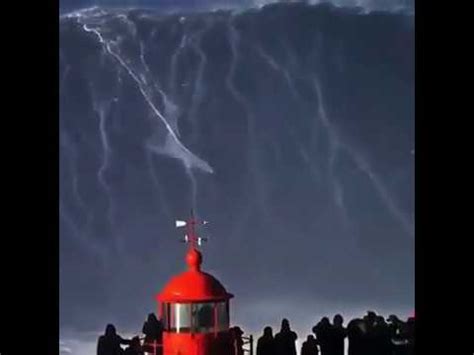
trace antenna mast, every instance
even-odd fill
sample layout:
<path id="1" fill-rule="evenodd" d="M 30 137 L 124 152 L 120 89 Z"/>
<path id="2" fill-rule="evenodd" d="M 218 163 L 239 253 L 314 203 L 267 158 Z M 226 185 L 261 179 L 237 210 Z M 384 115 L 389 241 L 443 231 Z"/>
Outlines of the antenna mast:
<path id="1" fill-rule="evenodd" d="M 176 222 L 176 228 L 185 227 L 186 231 L 185 237 L 182 241 L 189 244 L 191 249 L 198 249 L 198 246 L 201 246 L 202 242 L 209 240 L 207 238 L 199 237 L 196 232 L 196 226 L 206 225 L 209 222 L 199 220 L 195 218 L 193 209 L 191 209 L 191 214 L 190 218 L 186 221 L 178 220 Z"/>

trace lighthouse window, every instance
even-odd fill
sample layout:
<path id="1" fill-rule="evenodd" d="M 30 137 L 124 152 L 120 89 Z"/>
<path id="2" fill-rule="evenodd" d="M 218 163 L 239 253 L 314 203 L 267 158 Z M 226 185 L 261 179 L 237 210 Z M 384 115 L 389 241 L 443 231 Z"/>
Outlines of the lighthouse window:
<path id="1" fill-rule="evenodd" d="M 178 304 L 169 304 L 168 307 L 165 307 L 165 313 L 166 325 L 169 330 L 177 333 L 184 332 L 189 332 L 191 329 L 191 304 Z"/>
<path id="2" fill-rule="evenodd" d="M 229 326 L 228 307 L 227 302 L 220 302 L 214 303 L 209 302 L 205 303 L 197 303 L 193 304 L 192 308 L 193 322 L 193 331 L 200 333 L 208 333 L 216 331 L 221 331 L 228 330 Z"/>
<path id="3" fill-rule="evenodd" d="M 228 330 L 229 328 L 229 320 L 228 303 L 226 302 L 220 302 L 216 304 L 217 318 L 217 326 L 218 330 L 223 331 Z"/>
<path id="4" fill-rule="evenodd" d="M 229 310 L 228 301 L 223 302 L 216 302 L 194 303 L 190 304 L 180 303 L 171 304 L 167 303 L 163 304 L 163 320 L 164 326 L 167 331 L 179 333 L 193 332 L 200 333 L 210 333 L 216 331 L 227 331 L 229 328 Z"/>
<path id="5" fill-rule="evenodd" d="M 214 321 L 214 303 L 197 303 L 192 306 L 193 320 L 194 328 L 196 332 L 204 333 L 213 331 Z"/>

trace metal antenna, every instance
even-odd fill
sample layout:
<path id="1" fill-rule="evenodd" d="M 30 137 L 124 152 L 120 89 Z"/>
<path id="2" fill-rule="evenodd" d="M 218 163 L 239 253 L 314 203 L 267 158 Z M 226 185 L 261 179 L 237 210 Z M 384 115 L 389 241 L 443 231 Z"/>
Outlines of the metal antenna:
<path id="1" fill-rule="evenodd" d="M 186 231 L 185 238 L 181 241 L 185 243 L 189 243 L 191 248 L 197 249 L 198 247 L 202 245 L 202 242 L 207 242 L 208 238 L 203 237 L 199 237 L 196 232 L 196 226 L 206 225 L 209 222 L 205 221 L 197 220 L 194 216 L 194 212 L 191 208 L 191 217 L 187 221 L 179 220 L 175 222 L 177 228 L 186 227 Z"/>

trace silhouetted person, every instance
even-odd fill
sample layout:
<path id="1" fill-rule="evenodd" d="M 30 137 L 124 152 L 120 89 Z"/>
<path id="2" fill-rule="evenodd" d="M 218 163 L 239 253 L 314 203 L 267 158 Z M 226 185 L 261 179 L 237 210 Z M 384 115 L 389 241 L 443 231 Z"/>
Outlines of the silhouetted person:
<path id="1" fill-rule="evenodd" d="M 333 319 L 333 325 L 330 329 L 330 343 L 331 341 L 330 351 L 332 355 L 344 355 L 344 340 L 346 336 L 346 330 L 343 325 L 343 318 L 340 314 L 336 314 Z"/>
<path id="2" fill-rule="evenodd" d="M 263 335 L 259 338 L 257 342 L 256 355 L 275 355 L 276 351 L 275 344 L 275 340 L 273 336 L 273 332 L 271 327 L 268 326 L 264 328 L 264 330 Z"/>
<path id="3" fill-rule="evenodd" d="M 406 329 L 405 336 L 408 343 L 407 346 L 407 352 L 409 355 L 413 355 L 415 353 L 414 349 L 414 345 L 415 339 L 414 340 L 415 334 L 415 318 L 413 317 L 409 317 L 406 324 Z"/>
<path id="4" fill-rule="evenodd" d="M 302 344 L 301 353 L 300 355 L 319 355 L 319 351 L 318 344 L 316 340 L 313 335 L 308 335 L 307 340 Z"/>
<path id="5" fill-rule="evenodd" d="M 368 311 L 366 315 L 365 317 L 364 315 L 364 320 L 366 323 L 368 327 L 369 327 L 373 326 L 377 318 L 377 314 L 373 311 Z"/>
<path id="6" fill-rule="evenodd" d="M 231 335 L 232 335 L 233 349 L 233 355 L 243 355 L 243 340 L 242 338 L 243 332 L 240 327 L 236 326 L 230 329 Z"/>
<path id="7" fill-rule="evenodd" d="M 280 332 L 275 335 L 276 355 L 296 355 L 296 347 L 295 342 L 297 339 L 297 334 L 290 329 L 290 325 L 287 319 L 282 320 L 281 328 Z"/>
<path id="8" fill-rule="evenodd" d="M 390 315 L 387 319 L 388 326 L 390 331 L 390 335 L 393 339 L 397 334 L 398 329 L 399 331 L 399 325 L 401 321 L 399 319 L 396 315 Z"/>
<path id="9" fill-rule="evenodd" d="M 366 342 L 365 340 L 366 345 L 365 347 L 366 355 L 378 355 L 377 340 L 376 328 L 377 314 L 372 311 L 368 311 L 366 317 L 365 315 L 363 319 L 366 326 L 366 335 L 365 333 Z"/>
<path id="10" fill-rule="evenodd" d="M 144 353 L 141 346 L 139 337 L 135 336 L 137 337 L 132 338 L 131 341 L 130 345 L 125 350 L 124 355 L 143 355 Z"/>
<path id="11" fill-rule="evenodd" d="M 390 331 L 388 325 L 383 317 L 377 316 L 374 323 L 372 331 L 373 333 L 371 339 L 372 343 L 371 346 L 371 350 L 374 355 L 391 355 L 391 350 Z"/>
<path id="12" fill-rule="evenodd" d="M 356 318 L 350 321 L 347 328 L 348 340 L 349 340 L 348 351 L 348 355 L 367 355 L 366 348 L 366 325 L 363 319 Z"/>
<path id="13" fill-rule="evenodd" d="M 312 328 L 312 330 L 315 335 L 318 342 L 320 346 L 321 354 L 324 355 L 331 355 L 332 346 L 331 329 L 331 325 L 327 317 L 323 317 L 318 323 L 317 325 Z"/>
<path id="14" fill-rule="evenodd" d="M 120 345 L 127 345 L 131 343 L 131 341 L 123 338 L 117 335 L 115 326 L 109 323 L 106 327 L 105 334 L 99 337 L 98 341 L 97 350 L 97 355 L 122 355 L 124 351 L 123 350 Z"/>
<path id="15" fill-rule="evenodd" d="M 388 319 L 389 325 L 392 353 L 394 355 L 406 355 L 407 353 L 406 326 L 404 322 L 394 315 L 390 315 Z"/>
<path id="16" fill-rule="evenodd" d="M 156 317 L 154 313 L 150 313 L 142 328 L 142 332 L 145 336 L 143 350 L 148 353 L 154 353 L 154 348 L 146 344 L 152 344 L 155 342 L 162 345 L 162 338 L 163 328 L 162 324 Z M 162 348 L 160 347 L 156 349 L 156 354 L 162 354 Z"/>

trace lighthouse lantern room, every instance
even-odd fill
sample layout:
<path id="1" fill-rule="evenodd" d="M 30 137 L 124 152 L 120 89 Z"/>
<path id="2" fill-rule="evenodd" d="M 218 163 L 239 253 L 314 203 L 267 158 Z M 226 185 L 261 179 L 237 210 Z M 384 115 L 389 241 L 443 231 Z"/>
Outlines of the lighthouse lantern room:
<path id="1" fill-rule="evenodd" d="M 186 259 L 188 270 L 172 278 L 157 296 L 158 310 L 164 324 L 163 343 L 163 355 L 229 355 L 232 351 L 232 342 L 229 330 L 229 300 L 233 297 L 215 277 L 201 270 L 202 255 L 198 248 L 205 239 L 197 236 L 195 226 L 208 223 L 196 220 L 193 215 L 188 221 L 176 221 L 176 227 L 186 227 L 185 242 L 189 243 Z"/>

